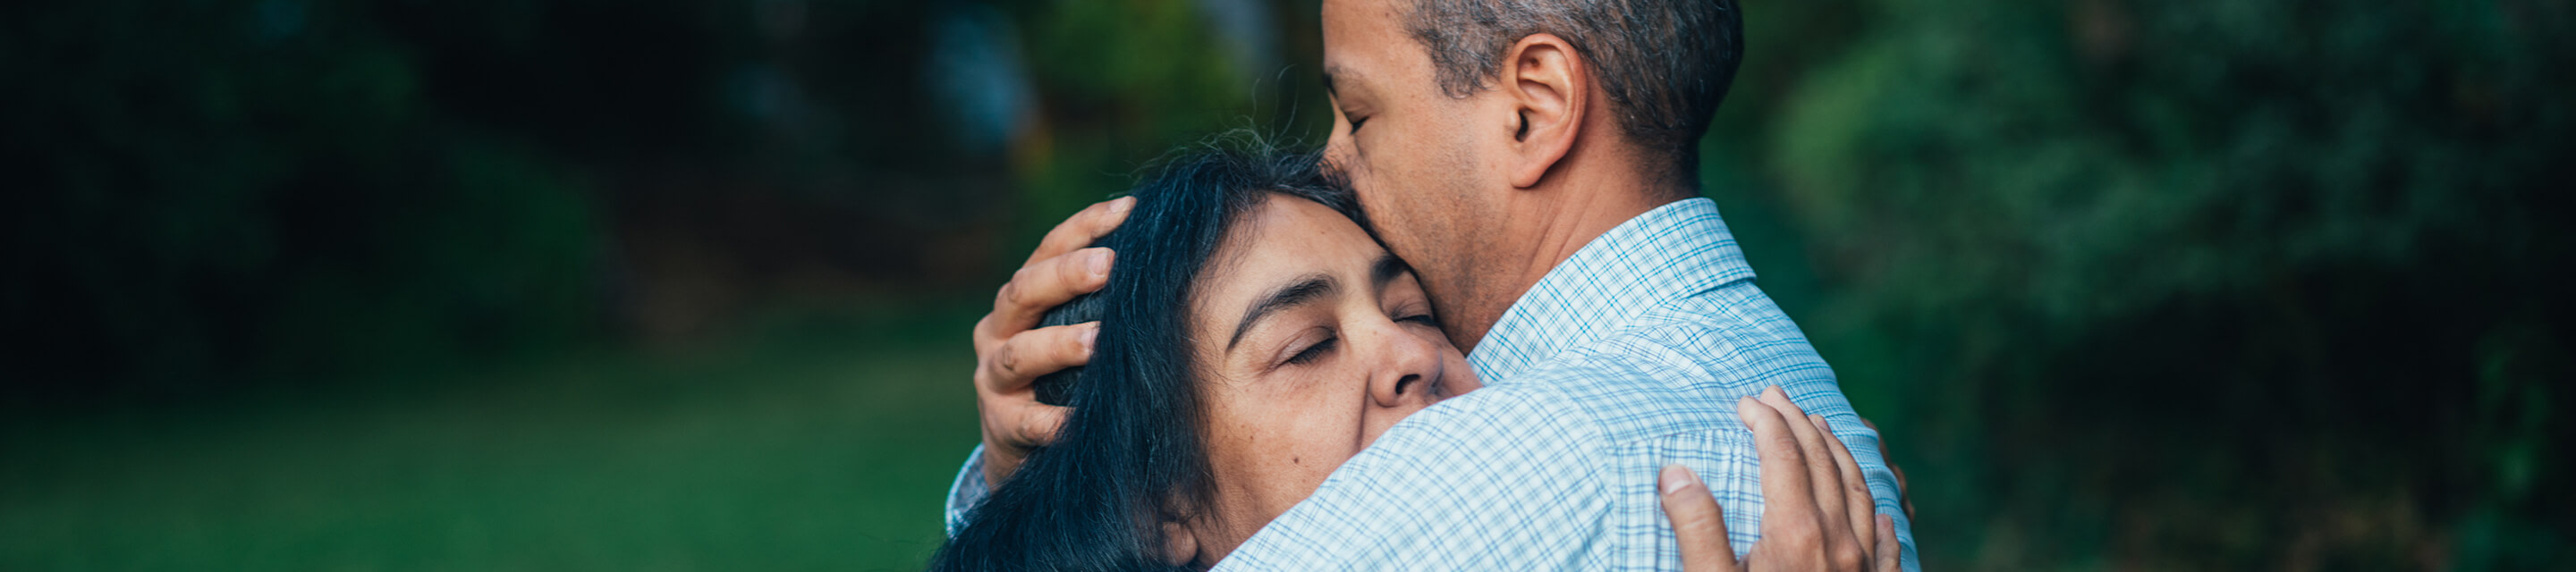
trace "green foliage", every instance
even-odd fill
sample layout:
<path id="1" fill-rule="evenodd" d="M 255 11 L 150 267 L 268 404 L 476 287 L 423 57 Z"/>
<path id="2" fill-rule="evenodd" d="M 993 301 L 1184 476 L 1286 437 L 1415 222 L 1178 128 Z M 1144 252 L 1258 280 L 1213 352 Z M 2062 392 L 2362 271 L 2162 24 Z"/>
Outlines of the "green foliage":
<path id="1" fill-rule="evenodd" d="M 1122 191 L 1133 182 L 1132 172 L 1169 150 L 1229 128 L 1252 127 L 1274 130 L 1302 127 L 1256 124 L 1264 98 L 1306 98 L 1287 103 L 1312 107 L 1322 118 L 1330 119 L 1317 94 L 1290 92 L 1260 73 L 1249 73 L 1221 47 L 1198 2 L 1187 0 L 1144 0 L 1119 2 L 1034 2 L 1014 6 L 1014 13 L 1026 32 L 1029 74 L 1043 98 L 1040 126 L 1015 151 L 1014 161 L 1027 213 L 1022 231 L 1030 241 L 1074 210 Z M 1310 67 L 1284 75 L 1298 81 L 1315 75 Z M 1300 53 L 1295 58 L 1307 61 L 1321 54 Z"/>
<path id="2" fill-rule="evenodd" d="M 1900 460 L 1918 476 L 1925 555 L 1948 567 L 2520 567 L 2576 557 L 2530 541 L 2565 534 L 2570 496 L 2532 483 L 2566 481 L 2568 464 L 2537 452 L 2572 442 L 2551 386 L 2567 378 L 2571 279 L 2567 157 L 2576 138 L 2568 2 L 2394 2 L 2361 7 L 2325 2 L 1981 1 L 1876 5 L 1845 53 L 1796 84 L 1769 133 L 1768 161 L 1826 291 L 1805 321 L 1856 397 L 1878 400 Z"/>
<path id="3" fill-rule="evenodd" d="M 419 63 L 354 5 L 274 2 L 100 2 L 24 5 L 6 9 L 0 64 L 16 82 L 0 99 L 1 145 L 14 180 L 29 189 L 9 216 L 14 277 L 0 291 L 13 343 L 8 350 L 12 390 L 26 398 L 195 392 L 256 375 L 292 377 L 552 346 L 584 329 L 595 312 L 592 216 L 579 184 L 536 152 L 452 124 L 425 100 Z"/>

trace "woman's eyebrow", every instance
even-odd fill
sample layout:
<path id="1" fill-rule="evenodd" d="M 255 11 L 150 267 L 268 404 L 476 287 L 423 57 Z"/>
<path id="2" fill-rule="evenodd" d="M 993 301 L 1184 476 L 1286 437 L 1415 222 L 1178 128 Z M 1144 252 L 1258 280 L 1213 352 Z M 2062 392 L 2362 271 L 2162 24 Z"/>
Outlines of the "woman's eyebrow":
<path id="1" fill-rule="evenodd" d="M 1374 288 L 1383 288 L 1399 276 L 1410 270 L 1409 264 L 1390 253 L 1382 255 L 1372 266 L 1371 277 Z"/>
<path id="2" fill-rule="evenodd" d="M 1338 289 L 1337 281 L 1328 275 L 1312 274 L 1303 277 L 1286 286 L 1274 290 L 1256 299 L 1240 321 L 1227 346 L 1230 352 L 1250 328 L 1257 322 L 1279 311 L 1328 296 Z"/>

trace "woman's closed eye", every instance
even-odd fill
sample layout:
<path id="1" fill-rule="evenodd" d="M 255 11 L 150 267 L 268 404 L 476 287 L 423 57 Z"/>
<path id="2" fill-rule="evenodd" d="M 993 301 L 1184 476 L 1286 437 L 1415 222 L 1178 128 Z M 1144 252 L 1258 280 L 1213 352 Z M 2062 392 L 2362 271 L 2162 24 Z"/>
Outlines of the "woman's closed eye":
<path id="1" fill-rule="evenodd" d="M 1299 350 L 1285 361 L 1284 365 L 1302 365 L 1314 362 L 1335 348 L 1338 344 L 1338 337 L 1329 335 L 1321 340 Z"/>

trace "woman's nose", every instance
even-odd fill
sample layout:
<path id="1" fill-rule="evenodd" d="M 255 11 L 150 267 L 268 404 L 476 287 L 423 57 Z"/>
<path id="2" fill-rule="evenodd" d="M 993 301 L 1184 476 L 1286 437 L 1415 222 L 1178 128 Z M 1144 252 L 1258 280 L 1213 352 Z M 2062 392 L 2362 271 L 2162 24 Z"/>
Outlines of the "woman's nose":
<path id="1" fill-rule="evenodd" d="M 1388 324 L 1381 332 L 1381 341 L 1374 345 L 1379 348 L 1378 365 L 1371 375 L 1369 391 L 1374 404 L 1383 407 L 1399 407 L 1429 403 L 1431 387 L 1443 378 L 1443 361 L 1436 345 L 1395 324 Z"/>

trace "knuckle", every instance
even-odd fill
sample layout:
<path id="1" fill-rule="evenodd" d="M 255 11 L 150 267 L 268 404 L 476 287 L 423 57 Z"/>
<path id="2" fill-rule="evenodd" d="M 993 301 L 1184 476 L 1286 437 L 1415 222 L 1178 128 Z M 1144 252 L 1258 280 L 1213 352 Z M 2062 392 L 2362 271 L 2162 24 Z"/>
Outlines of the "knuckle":
<path id="1" fill-rule="evenodd" d="M 1799 552 L 1809 552 L 1821 554 L 1827 549 L 1825 538 L 1819 529 L 1801 526 L 1794 529 L 1783 535 L 1790 545 L 1800 548 Z"/>
<path id="2" fill-rule="evenodd" d="M 1046 354 L 1051 364 L 1069 364 L 1081 355 L 1082 348 L 1077 337 L 1079 331 L 1072 327 L 1059 327 L 1049 329 L 1046 344 Z"/>
<path id="3" fill-rule="evenodd" d="M 1812 424 L 1805 427 L 1806 431 L 1800 433 L 1800 441 L 1803 448 L 1819 453 L 1830 453 L 1830 447 L 1813 429 Z M 1818 457 L 1830 465 L 1831 457 L 1827 455 Z"/>
<path id="4" fill-rule="evenodd" d="M 1020 368 L 1019 363 L 1020 357 L 1014 346 L 1007 344 L 997 349 L 994 360 L 996 368 L 1004 375 L 1016 375 Z"/>
<path id="5" fill-rule="evenodd" d="M 1714 517 L 1707 511 L 1698 509 L 1687 501 L 1678 501 L 1671 507 L 1677 527 L 1690 530 L 1704 530 L 1714 523 Z"/>
<path id="6" fill-rule="evenodd" d="M 1832 559 L 1835 570 L 1862 570 L 1866 560 L 1857 549 L 1846 547 L 1833 553 Z"/>
<path id="7" fill-rule="evenodd" d="M 1087 264 L 1067 264 L 1055 264 L 1053 273 L 1059 278 L 1069 282 L 1083 282 L 1090 274 Z M 1074 260 L 1088 261 L 1092 249 L 1083 249 L 1073 251 L 1061 259 L 1069 261 Z"/>
<path id="8" fill-rule="evenodd" d="M 1786 434 L 1772 434 L 1763 439 L 1775 449 L 1794 454 L 1801 450 L 1800 445 L 1794 437 Z"/>
<path id="9" fill-rule="evenodd" d="M 1019 305 L 1018 301 L 1020 297 L 1021 285 L 1027 270 L 1024 268 L 1015 272 L 1012 280 L 1001 287 L 996 296 L 996 307 L 1010 307 Z"/>
<path id="10" fill-rule="evenodd" d="M 1677 537 L 1689 539 L 1705 539 L 1714 537 L 1718 535 L 1714 520 L 1704 516 L 1699 516 L 1686 519 L 1676 524 L 1675 528 Z"/>
<path id="11" fill-rule="evenodd" d="M 1036 444 L 1049 443 L 1053 441 L 1058 427 L 1044 410 L 1036 408 L 1026 411 L 1021 421 L 1020 429 L 1024 442 Z"/>

